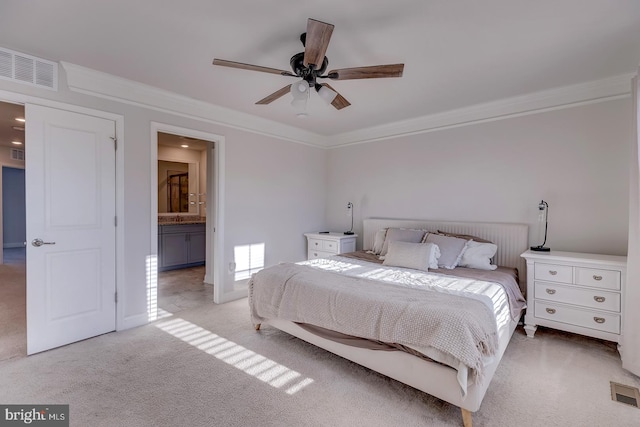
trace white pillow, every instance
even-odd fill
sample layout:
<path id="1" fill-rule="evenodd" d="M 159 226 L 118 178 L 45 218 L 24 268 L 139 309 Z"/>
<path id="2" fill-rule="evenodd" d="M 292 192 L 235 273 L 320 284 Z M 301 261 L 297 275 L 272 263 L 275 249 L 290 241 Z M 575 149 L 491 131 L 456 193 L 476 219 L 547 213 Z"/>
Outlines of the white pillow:
<path id="1" fill-rule="evenodd" d="M 447 269 L 454 269 L 460 261 L 469 241 L 464 239 L 432 233 L 427 233 L 423 241 L 426 243 L 433 243 L 439 246 L 441 256 L 438 261 L 438 266 Z"/>
<path id="2" fill-rule="evenodd" d="M 490 243 L 483 243 L 472 241 L 467 243 L 467 248 L 462 255 L 459 266 L 487 270 L 495 270 L 497 266 L 491 264 L 491 258 L 497 253 L 497 245 Z"/>
<path id="3" fill-rule="evenodd" d="M 371 251 L 370 252 L 377 255 L 381 253 L 384 243 L 387 231 L 387 227 L 382 229 L 378 230 L 375 235 L 373 247 Z"/>
<path id="4" fill-rule="evenodd" d="M 438 269 L 438 260 L 440 253 L 438 246 L 430 243 L 414 243 L 397 241 L 389 242 L 387 253 L 383 262 L 383 265 L 409 268 L 426 271 L 430 268 L 433 269 Z"/>

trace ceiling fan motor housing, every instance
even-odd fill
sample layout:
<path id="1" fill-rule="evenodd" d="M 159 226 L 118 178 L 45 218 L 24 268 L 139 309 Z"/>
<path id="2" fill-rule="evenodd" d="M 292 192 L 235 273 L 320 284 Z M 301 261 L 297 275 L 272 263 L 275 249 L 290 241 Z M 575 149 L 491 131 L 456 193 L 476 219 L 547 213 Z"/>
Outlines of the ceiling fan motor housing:
<path id="1" fill-rule="evenodd" d="M 304 52 L 300 52 L 292 56 L 290 60 L 290 64 L 292 69 L 295 74 L 303 79 L 308 82 L 310 86 L 315 86 L 315 82 L 316 78 L 324 73 L 328 66 L 328 60 L 326 56 L 324 57 L 323 62 L 320 68 L 308 67 L 304 66 Z"/>

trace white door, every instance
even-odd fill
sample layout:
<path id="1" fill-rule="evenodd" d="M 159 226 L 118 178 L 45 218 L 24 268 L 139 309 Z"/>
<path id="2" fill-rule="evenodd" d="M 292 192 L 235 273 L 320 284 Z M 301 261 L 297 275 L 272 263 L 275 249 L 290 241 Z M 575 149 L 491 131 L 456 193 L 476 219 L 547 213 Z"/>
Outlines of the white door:
<path id="1" fill-rule="evenodd" d="M 87 115 L 26 104 L 26 175 L 27 259 L 27 353 L 32 354 L 115 330 L 116 313 L 115 296 L 115 154 L 115 122 Z"/>

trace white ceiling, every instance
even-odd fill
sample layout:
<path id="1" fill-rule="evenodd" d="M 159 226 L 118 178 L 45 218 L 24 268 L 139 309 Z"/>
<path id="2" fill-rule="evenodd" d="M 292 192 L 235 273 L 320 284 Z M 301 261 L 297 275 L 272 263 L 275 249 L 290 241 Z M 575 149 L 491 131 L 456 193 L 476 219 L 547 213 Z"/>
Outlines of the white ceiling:
<path id="1" fill-rule="evenodd" d="M 64 61 L 147 84 L 179 94 L 316 133 L 329 136 L 535 92 L 635 72 L 640 60 L 640 0 L 456 0 L 327 0 L 314 2 L 237 0 L 231 1 L 199 0 L 116 0 L 93 2 L 82 0 L 2 0 L 0 7 L 0 46 L 55 61 Z M 334 81 L 330 84 L 353 104 L 340 111 L 327 106 L 313 93 L 309 118 L 297 119 L 286 95 L 265 107 L 254 102 L 296 80 L 289 77 L 210 65 L 213 57 L 287 70 L 290 57 L 303 49 L 299 39 L 309 17 L 336 25 L 327 52 L 330 69 L 394 63 L 406 64 L 403 78 Z"/>
<path id="2" fill-rule="evenodd" d="M 181 147 L 187 150 L 201 151 L 205 150 L 209 146 L 209 142 L 193 138 L 170 134 L 162 132 L 158 132 L 158 145 L 163 146 L 175 147 L 179 147 L 183 145 L 187 145 L 189 147 Z"/>

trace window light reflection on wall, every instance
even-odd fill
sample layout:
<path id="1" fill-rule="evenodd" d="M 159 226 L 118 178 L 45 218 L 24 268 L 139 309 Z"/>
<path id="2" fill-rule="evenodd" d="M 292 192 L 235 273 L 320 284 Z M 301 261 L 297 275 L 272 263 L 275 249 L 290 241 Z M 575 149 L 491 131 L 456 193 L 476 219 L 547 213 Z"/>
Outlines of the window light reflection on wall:
<path id="1" fill-rule="evenodd" d="M 256 243 L 252 244 L 234 246 L 235 272 L 235 281 L 245 280 L 250 278 L 252 274 L 257 272 L 264 268 L 265 248 L 265 243 Z"/>

